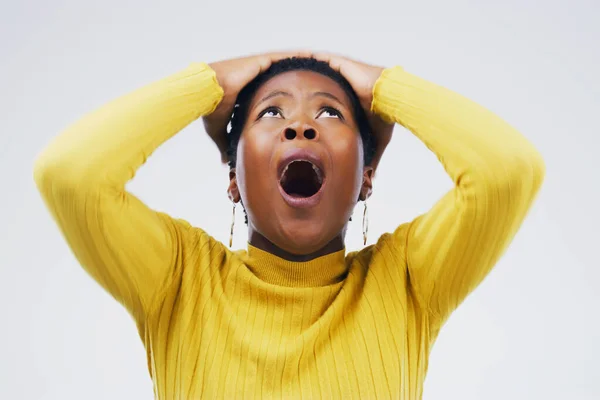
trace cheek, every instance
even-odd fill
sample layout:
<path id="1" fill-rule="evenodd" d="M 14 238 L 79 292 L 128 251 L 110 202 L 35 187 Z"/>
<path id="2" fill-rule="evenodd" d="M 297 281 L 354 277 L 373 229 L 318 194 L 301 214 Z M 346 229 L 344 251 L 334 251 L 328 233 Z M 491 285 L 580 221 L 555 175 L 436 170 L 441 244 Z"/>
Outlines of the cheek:
<path id="1" fill-rule="evenodd" d="M 237 153 L 241 155 L 241 159 L 245 169 L 255 171 L 265 171 L 271 161 L 274 149 L 274 144 L 273 135 L 268 132 L 257 132 L 250 130 L 242 134 Z"/>
<path id="2" fill-rule="evenodd" d="M 346 176 L 360 174 L 362 169 L 363 150 L 360 138 L 357 134 L 350 132 L 345 132 L 345 134 L 339 136 L 335 139 L 331 141 L 330 145 L 331 153 L 334 158 L 334 165 L 342 167 L 341 170 Z"/>
<path id="3" fill-rule="evenodd" d="M 359 136 L 352 132 L 345 132 L 345 135 L 340 135 L 330 143 L 331 154 L 333 159 L 334 173 L 336 192 L 348 199 L 348 202 L 353 204 L 358 196 L 362 184 L 363 154 L 362 143 Z"/>
<path id="4" fill-rule="evenodd" d="M 269 173 L 272 169 L 270 165 L 272 161 L 273 149 L 273 139 L 264 134 L 257 134 L 251 131 L 243 133 L 239 143 L 237 151 L 238 157 L 237 163 L 238 171 L 238 182 L 243 200 L 247 203 L 252 202 L 255 193 L 261 193 L 270 184 Z"/>

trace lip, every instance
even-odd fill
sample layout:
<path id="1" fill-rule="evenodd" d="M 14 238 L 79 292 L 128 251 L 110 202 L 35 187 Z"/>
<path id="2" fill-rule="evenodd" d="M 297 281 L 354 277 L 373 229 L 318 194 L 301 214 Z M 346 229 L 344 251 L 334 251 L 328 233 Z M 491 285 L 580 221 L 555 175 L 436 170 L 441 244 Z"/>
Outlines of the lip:
<path id="1" fill-rule="evenodd" d="M 295 208 L 308 208 L 316 206 L 320 202 L 327 179 L 323 163 L 321 159 L 315 152 L 302 148 L 294 148 L 285 152 L 278 164 L 277 171 L 278 188 L 282 196 L 288 205 Z M 318 167 L 323 174 L 323 181 L 317 193 L 316 193 L 310 197 L 297 197 L 291 196 L 285 192 L 281 186 L 280 181 L 281 176 L 286 166 L 293 161 L 307 161 L 312 163 Z"/>

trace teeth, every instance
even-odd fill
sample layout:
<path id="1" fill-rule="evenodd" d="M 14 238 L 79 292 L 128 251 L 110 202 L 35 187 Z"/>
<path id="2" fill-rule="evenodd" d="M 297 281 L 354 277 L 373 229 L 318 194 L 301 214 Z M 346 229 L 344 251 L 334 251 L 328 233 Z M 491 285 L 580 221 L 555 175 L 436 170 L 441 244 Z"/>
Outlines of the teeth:
<path id="1" fill-rule="evenodd" d="M 322 171 L 313 163 L 307 160 L 295 160 L 286 165 L 281 174 L 280 179 L 281 180 L 283 180 L 288 169 L 290 165 L 296 162 L 304 161 L 310 163 L 317 176 L 317 177 L 319 184 L 323 183 Z"/>
<path id="2" fill-rule="evenodd" d="M 322 184 L 322 178 L 320 169 L 315 165 L 311 163 L 312 167 L 316 174 L 318 179 L 319 184 Z"/>

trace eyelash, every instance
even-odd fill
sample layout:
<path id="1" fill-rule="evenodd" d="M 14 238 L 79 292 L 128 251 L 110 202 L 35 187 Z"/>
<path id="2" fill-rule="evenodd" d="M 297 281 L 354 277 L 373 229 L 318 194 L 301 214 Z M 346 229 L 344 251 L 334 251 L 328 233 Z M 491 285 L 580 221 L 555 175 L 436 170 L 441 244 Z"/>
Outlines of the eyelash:
<path id="1" fill-rule="evenodd" d="M 336 116 L 341 120 L 345 120 L 341 112 L 337 109 L 333 107 L 329 106 L 323 106 L 319 111 L 318 116 L 319 116 L 325 111 L 326 111 Z M 260 119 L 265 115 L 270 112 L 275 112 L 282 116 L 282 111 L 279 107 L 271 106 L 269 107 L 268 107 L 259 114 L 257 119 Z"/>
<path id="2" fill-rule="evenodd" d="M 320 116 L 322 112 L 326 111 L 332 114 L 333 115 L 337 116 L 340 120 L 344 120 L 344 118 L 341 112 L 337 109 L 333 107 L 329 106 L 326 106 L 322 107 L 318 115 Z"/>
<path id="3" fill-rule="evenodd" d="M 261 119 L 263 116 L 269 112 L 276 112 L 280 114 L 281 115 L 283 114 L 281 109 L 277 107 L 271 106 L 269 107 L 268 107 L 259 114 L 257 119 Z"/>

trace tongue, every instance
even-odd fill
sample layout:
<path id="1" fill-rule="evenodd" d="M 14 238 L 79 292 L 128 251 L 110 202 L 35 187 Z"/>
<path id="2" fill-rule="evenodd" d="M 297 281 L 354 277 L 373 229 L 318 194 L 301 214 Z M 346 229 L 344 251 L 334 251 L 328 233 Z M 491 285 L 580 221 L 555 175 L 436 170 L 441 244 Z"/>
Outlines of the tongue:
<path id="1" fill-rule="evenodd" d="M 310 197 L 316 193 L 316 191 L 311 190 L 310 186 L 301 182 L 294 181 L 287 186 L 284 190 L 293 197 L 297 197 L 304 198 Z"/>

